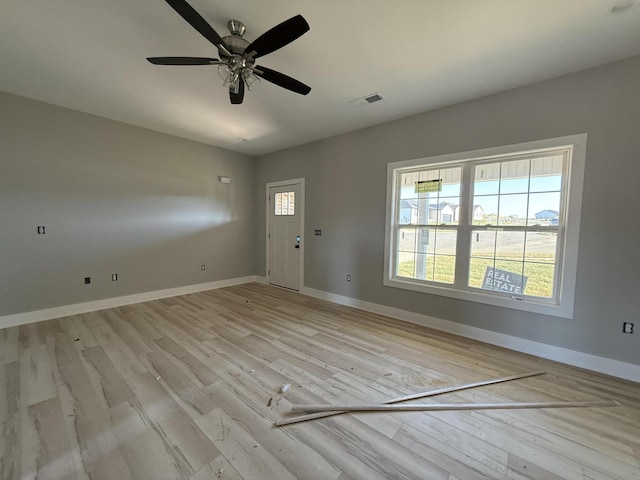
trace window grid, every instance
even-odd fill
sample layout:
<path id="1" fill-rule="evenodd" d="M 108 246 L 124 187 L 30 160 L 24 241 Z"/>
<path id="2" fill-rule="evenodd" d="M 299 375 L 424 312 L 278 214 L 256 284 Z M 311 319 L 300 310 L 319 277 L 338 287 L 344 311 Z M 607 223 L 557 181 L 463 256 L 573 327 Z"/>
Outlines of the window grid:
<path id="1" fill-rule="evenodd" d="M 562 195 L 565 190 L 565 184 L 567 157 L 564 151 L 561 159 L 562 167 L 559 173 L 562 178 L 561 186 L 556 190 L 542 190 L 532 191 L 531 185 L 534 174 L 533 169 L 535 161 L 554 154 L 546 153 L 540 157 L 533 156 L 528 160 L 527 173 L 526 193 L 527 197 L 525 209 L 527 213 L 525 225 L 513 226 L 508 226 L 501 224 L 503 199 L 524 194 L 524 190 L 504 193 L 502 182 L 505 167 L 511 162 L 511 158 L 501 160 L 497 196 L 499 200 L 496 218 L 496 226 L 483 227 L 476 225 L 472 225 L 470 234 L 484 229 L 495 230 L 492 266 L 494 272 L 501 266 L 508 265 L 509 272 L 521 276 L 517 281 L 509 286 L 512 290 L 504 290 L 505 293 L 510 294 L 519 299 L 528 296 L 544 299 L 556 299 L 559 291 L 559 271 L 561 242 L 556 241 L 551 263 L 546 258 L 538 260 L 528 254 L 531 234 L 538 232 L 554 233 L 557 241 L 559 231 L 560 219 L 556 226 L 548 225 L 538 229 L 531 221 L 531 196 L 550 193 Z M 499 245 L 500 234 L 504 231 L 523 232 L 521 260 L 511 260 L 499 252 Z M 527 291 L 527 279 L 532 275 L 527 275 L 528 271 L 537 272 L 537 277 L 542 276 L 535 287 Z M 472 271 L 467 271 L 467 287 L 472 288 L 487 289 L 484 285 L 473 285 Z M 471 266 L 473 262 L 487 257 L 479 255 L 473 255 L 469 248 L 469 258 L 466 263 Z M 547 270 L 550 264 L 554 267 L 551 272 L 539 274 Z M 483 167 L 481 165 L 472 165 L 473 170 Z M 563 208 L 559 206 L 558 213 L 562 212 Z M 515 265 L 519 263 L 517 271 Z"/>
<path id="2" fill-rule="evenodd" d="M 455 276 L 455 251 L 451 254 L 443 253 L 447 243 L 441 246 L 443 239 L 452 232 L 458 237 L 459 210 L 461 166 L 448 166 L 444 168 L 407 170 L 396 177 L 400 200 L 397 204 L 396 217 L 398 221 L 396 227 L 396 241 L 398 246 L 396 251 L 395 276 L 406 277 L 451 285 Z M 449 190 L 443 193 L 441 188 L 432 192 L 418 192 L 414 182 L 448 180 Z M 410 251 L 404 235 L 409 231 L 413 231 L 413 246 Z M 408 215 L 405 210 L 412 210 Z M 444 214 L 446 208 L 449 213 Z"/>
<path id="3" fill-rule="evenodd" d="M 295 215 L 295 192 L 291 191 L 292 192 L 280 192 L 275 194 L 274 203 L 274 214 L 277 216 L 291 216 Z"/>
<path id="4" fill-rule="evenodd" d="M 419 178 L 430 177 L 435 173 L 441 178 L 443 169 L 460 168 L 460 186 L 463 192 L 468 192 L 466 198 L 460 197 L 457 225 L 446 224 L 446 229 L 456 231 L 456 247 L 454 255 L 441 255 L 438 249 L 439 233 L 443 231 L 440 191 L 436 197 L 435 224 L 429 224 L 431 215 L 427 215 L 426 224 L 409 221 L 401 225 L 396 222 L 396 242 L 401 227 L 425 228 L 433 232 L 433 244 L 431 253 L 425 249 L 424 253 L 415 245 L 413 269 L 402 269 L 398 257 L 399 248 L 395 248 L 393 277 L 434 284 L 446 284 L 462 290 L 474 289 L 493 294 L 506 294 L 521 300 L 526 296 L 555 300 L 558 294 L 560 253 L 561 242 L 557 238 L 561 225 L 567 169 L 567 150 L 559 149 L 552 152 L 547 151 L 539 155 L 515 156 L 479 161 L 469 161 L 443 166 L 424 166 L 405 170 L 399 169 L 396 198 L 400 201 L 402 188 L 407 184 L 407 174 L 418 174 Z M 491 224 L 480 225 L 474 224 L 477 218 L 475 189 L 478 170 L 490 163 L 499 165 L 496 199 L 495 225 Z M 536 159 L 562 155 L 562 167 L 559 173 L 561 180 L 559 190 L 532 190 L 533 167 Z M 546 193 L 558 194 L 560 199 L 555 225 L 537 225 L 532 221 L 532 195 L 541 195 Z M 554 253 L 539 260 L 529 254 L 531 234 L 536 232 L 556 234 Z M 527 161 L 525 188 L 507 193 L 504 189 L 504 181 L 510 177 L 506 167 L 518 166 L 517 162 Z M 516 260 L 508 258 L 500 249 L 500 232 L 522 232 L 521 251 Z M 551 279 L 552 287 L 545 290 L 546 294 L 528 294 L 527 273 L 532 272 L 538 265 L 540 271 L 547 270 L 546 277 Z M 473 254 L 471 235 L 485 231 L 494 231 L 493 244 L 493 254 L 489 257 Z M 525 197 L 523 225 L 507 225 L 503 208 L 509 200 L 518 200 L 518 196 Z M 473 265 L 483 258 L 490 261 L 492 271 L 485 270 L 485 276 L 489 275 L 490 284 L 485 277 L 482 285 L 474 285 L 471 278 Z M 436 274 L 438 262 L 444 261 L 444 257 L 451 257 L 454 261 L 454 282 L 445 282 Z M 417 258 L 423 253 L 425 262 L 431 273 L 420 279 L 416 271 Z M 512 282 L 506 286 L 504 281 L 496 281 L 497 276 L 502 275 L 506 266 L 510 266 L 506 278 Z M 397 200 L 396 219 L 401 219 L 402 202 Z M 468 237 L 469 244 L 460 240 L 464 235 Z"/>

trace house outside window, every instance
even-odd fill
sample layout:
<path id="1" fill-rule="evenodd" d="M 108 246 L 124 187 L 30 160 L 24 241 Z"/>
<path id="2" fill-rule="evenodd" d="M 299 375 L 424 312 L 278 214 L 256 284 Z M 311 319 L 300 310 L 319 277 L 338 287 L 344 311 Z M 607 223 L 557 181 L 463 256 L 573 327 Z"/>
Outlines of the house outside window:
<path id="1" fill-rule="evenodd" d="M 579 224 L 586 143 L 586 134 L 477 151 L 394 163 L 388 165 L 387 218 L 384 285 L 408 289 L 563 317 L 572 317 L 577 261 Z"/>

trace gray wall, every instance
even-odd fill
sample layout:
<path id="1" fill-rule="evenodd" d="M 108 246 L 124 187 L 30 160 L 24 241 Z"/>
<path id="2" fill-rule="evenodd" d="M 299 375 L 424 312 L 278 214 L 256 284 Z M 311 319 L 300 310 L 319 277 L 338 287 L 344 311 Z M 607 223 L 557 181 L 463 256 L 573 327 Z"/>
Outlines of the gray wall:
<path id="1" fill-rule="evenodd" d="M 3 315 L 255 274 L 254 240 L 255 158 L 0 92 L 0 315 Z M 219 175 L 230 176 L 233 182 L 229 185 L 218 182 Z M 46 225 L 46 235 L 36 235 L 37 225 Z M 91 285 L 84 285 L 84 276 L 92 276 Z M 111 282 L 111 273 L 118 273 L 119 281 Z M 200 264 L 206 264 L 206 271 L 200 271 Z"/>
<path id="2" fill-rule="evenodd" d="M 640 321 L 640 56 L 629 60 L 525 87 L 265 156 L 259 159 L 257 172 L 256 225 L 258 236 L 258 271 L 264 274 L 264 191 L 266 182 L 302 177 L 306 177 L 306 215 L 305 286 L 541 342 L 640 365 L 640 335 L 622 335 L 622 320 Z M 588 133 L 587 152 L 575 311 L 573 319 L 563 319 L 382 286 L 385 224 L 386 164 L 391 162 L 575 134 Z M 323 229 L 323 236 L 313 236 L 313 229 Z M 346 273 L 354 276 L 351 283 L 346 282 Z"/>

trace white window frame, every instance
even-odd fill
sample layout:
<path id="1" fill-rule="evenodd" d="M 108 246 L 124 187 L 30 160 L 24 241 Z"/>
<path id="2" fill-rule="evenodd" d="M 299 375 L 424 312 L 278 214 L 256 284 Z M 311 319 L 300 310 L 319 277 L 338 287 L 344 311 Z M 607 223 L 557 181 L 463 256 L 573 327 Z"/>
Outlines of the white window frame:
<path id="1" fill-rule="evenodd" d="M 383 284 L 387 286 L 460 299 L 553 316 L 567 318 L 573 317 L 577 268 L 580 221 L 586 152 L 587 134 L 578 134 L 569 136 L 431 157 L 390 163 L 387 167 L 387 187 L 384 272 Z M 423 166 L 427 168 L 438 166 L 443 167 L 463 164 L 471 162 L 498 160 L 516 155 L 536 153 L 558 148 L 569 148 L 567 159 L 568 163 L 563 180 L 564 221 L 558 232 L 559 250 L 557 258 L 559 277 L 556 296 L 553 301 L 531 296 L 507 296 L 471 287 L 464 287 L 451 285 L 395 276 L 395 257 L 399 211 L 398 198 L 398 175 L 405 169 Z M 467 179 L 462 182 L 461 204 L 469 203 L 473 196 L 471 179 Z M 464 219 L 460 219 L 459 226 L 463 226 Z M 468 244 L 468 240 L 458 239 Z"/>

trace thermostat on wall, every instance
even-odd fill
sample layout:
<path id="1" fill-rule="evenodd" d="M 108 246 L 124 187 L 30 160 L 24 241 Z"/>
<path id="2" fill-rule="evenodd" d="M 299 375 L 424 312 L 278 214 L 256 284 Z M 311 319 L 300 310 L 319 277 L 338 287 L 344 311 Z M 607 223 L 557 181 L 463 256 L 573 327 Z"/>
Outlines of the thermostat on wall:
<path id="1" fill-rule="evenodd" d="M 220 175 L 219 180 L 221 183 L 230 184 L 231 182 L 231 181 L 230 177 L 221 176 Z"/>

